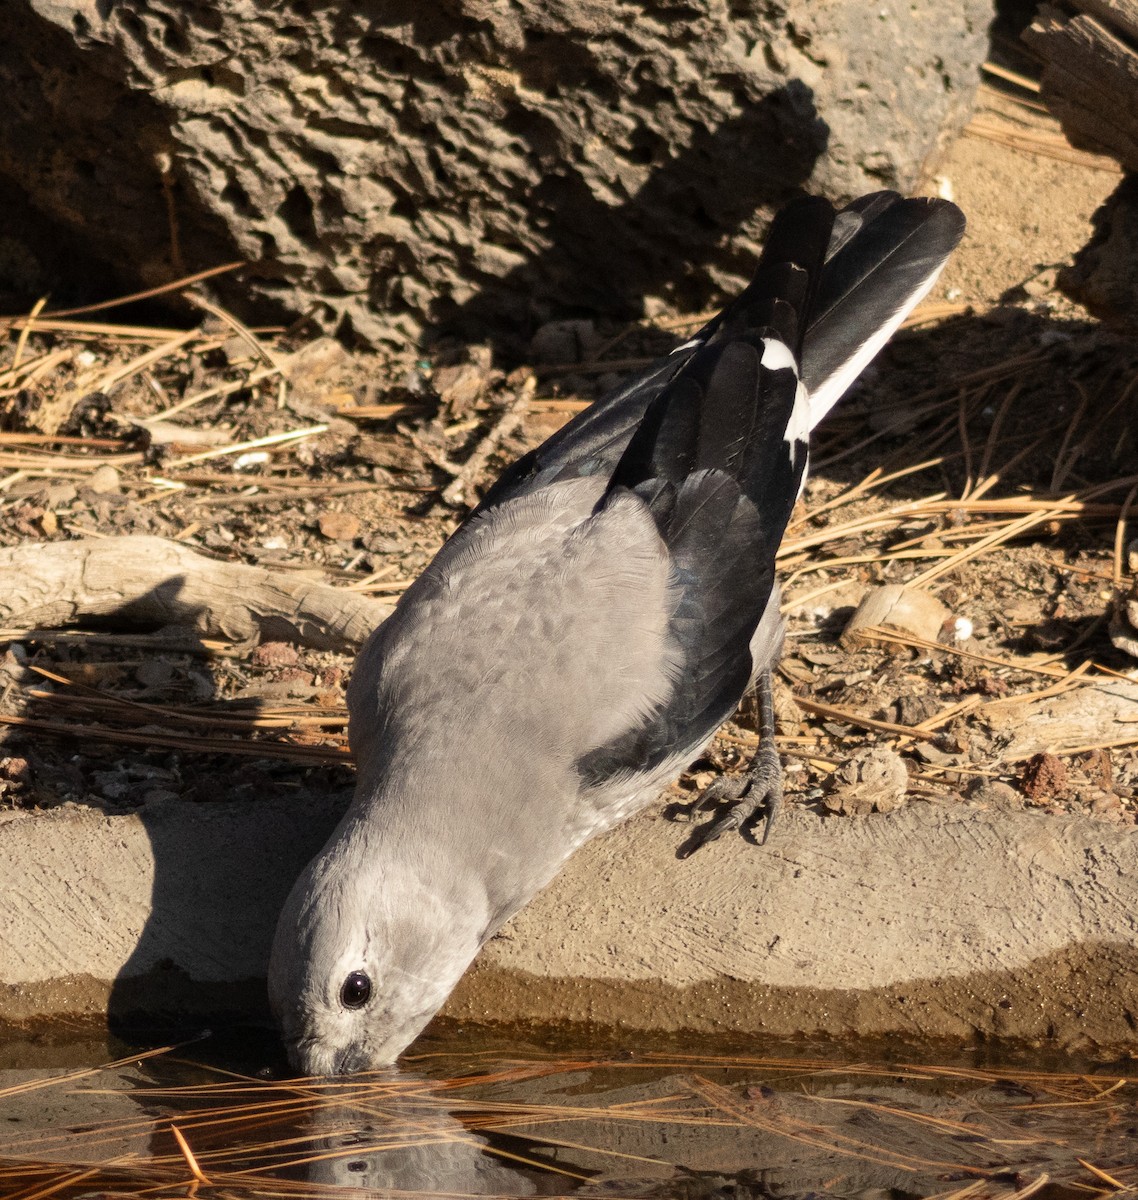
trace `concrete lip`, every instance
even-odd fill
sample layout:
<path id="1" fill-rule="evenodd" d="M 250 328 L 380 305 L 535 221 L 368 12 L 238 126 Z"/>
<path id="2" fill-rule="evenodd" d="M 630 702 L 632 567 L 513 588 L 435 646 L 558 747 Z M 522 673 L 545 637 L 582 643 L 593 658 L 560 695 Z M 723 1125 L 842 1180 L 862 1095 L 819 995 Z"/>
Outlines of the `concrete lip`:
<path id="1" fill-rule="evenodd" d="M 916 803 L 894 814 L 823 819 L 800 810 L 785 814 L 766 848 L 728 837 L 683 862 L 675 858 L 685 829 L 651 810 L 582 849 L 554 882 L 489 943 L 443 1013 L 488 1024 L 587 1022 L 636 1030 L 720 1032 L 738 1035 L 1003 1039 L 1109 1053 L 1138 1051 L 1138 832 L 1087 818 Z M 123 816 L 77 806 L 0 816 L 0 879 L 4 879 L 4 918 L 0 926 L 0 1021 L 11 1025 L 133 1013 L 264 1013 L 264 975 L 275 918 L 297 872 L 322 844 L 342 810 L 342 802 L 272 800 L 243 805 L 163 803 Z"/>

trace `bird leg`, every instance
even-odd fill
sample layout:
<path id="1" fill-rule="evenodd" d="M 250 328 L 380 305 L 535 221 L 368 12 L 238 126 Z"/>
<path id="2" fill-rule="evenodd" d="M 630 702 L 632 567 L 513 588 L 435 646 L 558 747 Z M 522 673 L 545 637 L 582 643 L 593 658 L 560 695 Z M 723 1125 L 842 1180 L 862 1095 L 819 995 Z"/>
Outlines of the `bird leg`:
<path id="1" fill-rule="evenodd" d="M 762 807 L 765 818 L 760 844 L 765 844 L 783 801 L 783 773 L 775 742 L 775 723 L 772 694 L 771 674 L 768 669 L 758 676 L 755 686 L 759 707 L 759 746 L 748 767 L 742 772 L 732 775 L 722 775 L 706 788 L 695 803 L 694 810 L 701 811 L 726 801 L 732 802 L 730 806 L 702 828 L 693 833 L 682 853 L 682 857 L 688 857 L 702 846 L 720 837 L 724 832 L 742 828 Z"/>

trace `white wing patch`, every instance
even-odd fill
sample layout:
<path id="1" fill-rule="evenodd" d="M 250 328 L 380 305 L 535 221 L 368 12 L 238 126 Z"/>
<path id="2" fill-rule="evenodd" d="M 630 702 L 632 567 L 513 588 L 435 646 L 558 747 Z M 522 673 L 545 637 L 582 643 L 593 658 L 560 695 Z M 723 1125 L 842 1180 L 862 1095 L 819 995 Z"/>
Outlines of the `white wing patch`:
<path id="1" fill-rule="evenodd" d="M 797 377 L 798 367 L 794 355 L 790 348 L 780 339 L 767 337 L 762 339 L 764 348 L 760 360 L 762 366 L 769 370 L 776 370 L 789 369 L 794 371 Z"/>
<path id="2" fill-rule="evenodd" d="M 812 427 L 811 420 L 811 404 L 810 397 L 804 385 L 799 381 L 797 385 L 794 406 L 784 434 L 784 439 L 790 448 L 792 460 L 797 465 L 798 446 L 807 444 Z"/>
<path id="3" fill-rule="evenodd" d="M 764 349 L 760 361 L 762 366 L 768 370 L 790 370 L 794 372 L 797 381 L 794 406 L 784 433 L 784 440 L 789 446 L 792 460 L 796 465 L 799 443 L 806 444 L 812 427 L 810 398 L 798 375 L 798 365 L 791 349 L 782 341 L 776 338 L 763 338 Z"/>

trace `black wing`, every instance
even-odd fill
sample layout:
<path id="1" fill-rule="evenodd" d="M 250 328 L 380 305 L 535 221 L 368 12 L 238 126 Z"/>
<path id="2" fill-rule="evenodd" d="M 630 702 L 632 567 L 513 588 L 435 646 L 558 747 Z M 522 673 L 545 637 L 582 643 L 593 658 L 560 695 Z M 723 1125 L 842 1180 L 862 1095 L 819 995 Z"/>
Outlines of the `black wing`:
<path id="1" fill-rule="evenodd" d="M 809 397 L 799 382 L 797 364 L 817 293 L 835 210 L 824 200 L 806 199 L 788 206 L 777 216 L 751 286 L 649 406 L 612 473 L 609 496 L 631 489 L 647 502 L 669 552 L 679 588 L 679 606 L 669 629 L 681 648 L 683 669 L 668 699 L 642 726 L 586 756 L 578 765 L 584 779 L 596 784 L 617 774 L 650 771 L 670 757 L 702 743 L 735 708 L 753 672 L 749 644 L 773 591 L 775 555 L 806 470 Z"/>

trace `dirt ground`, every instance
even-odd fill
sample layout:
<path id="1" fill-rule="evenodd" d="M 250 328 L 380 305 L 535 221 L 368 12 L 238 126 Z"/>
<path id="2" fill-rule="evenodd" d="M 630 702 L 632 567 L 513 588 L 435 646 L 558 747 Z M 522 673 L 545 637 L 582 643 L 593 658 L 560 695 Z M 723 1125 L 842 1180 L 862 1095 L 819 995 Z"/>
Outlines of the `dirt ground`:
<path id="1" fill-rule="evenodd" d="M 986 87 L 978 116 L 929 186 L 964 207 L 970 230 L 933 295 L 824 426 L 813 450 L 814 472 L 781 551 L 789 631 L 778 712 L 790 802 L 843 818 L 915 803 L 1029 807 L 1133 826 L 1138 812 L 1138 725 L 1116 704 L 1104 718 L 1085 696 L 1136 678 L 1138 665 L 1108 637 L 1116 592 L 1129 586 L 1124 519 L 1135 492 L 1138 437 L 1131 394 L 1138 343 L 1099 327 L 1054 289 L 1055 272 L 1088 238 L 1091 213 L 1118 182 L 1112 164 L 1066 150 L 1053 124 L 1020 98 Z M 321 574 L 328 583 L 395 600 L 498 471 L 645 358 L 670 347 L 697 319 L 661 312 L 631 329 L 568 321 L 536 330 L 528 363 L 494 363 L 488 347 L 439 344 L 428 353 L 381 360 L 312 338 L 305 325 L 251 333 L 216 311 L 191 330 L 155 326 L 154 309 L 131 308 L 124 326 L 122 309 L 11 321 L 0 354 L 0 545 L 149 533 L 175 539 L 213 558 Z M 0 628 L 0 806 L 31 809 L 75 802 L 116 812 L 165 801 L 256 800 L 267 791 L 321 793 L 346 786 L 344 688 L 352 658 L 273 641 L 255 647 L 188 640 L 178 631 L 119 627 L 91 632 Z M 945 606 L 932 637 L 894 628 L 842 639 L 850 614 L 868 588 L 906 583 Z M 753 715 L 744 710 L 672 798 L 681 802 L 754 747 Z M 1059 714 L 1034 741 L 1020 736 L 1038 715 Z"/>

